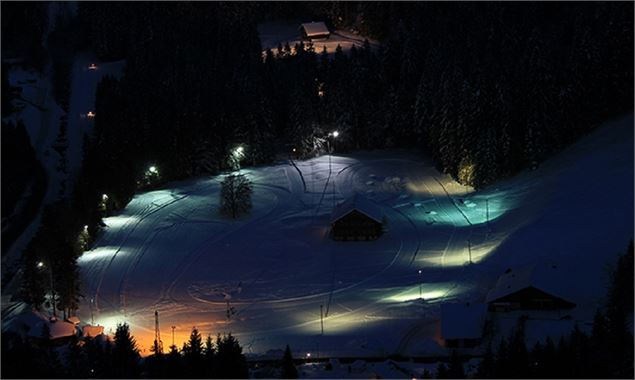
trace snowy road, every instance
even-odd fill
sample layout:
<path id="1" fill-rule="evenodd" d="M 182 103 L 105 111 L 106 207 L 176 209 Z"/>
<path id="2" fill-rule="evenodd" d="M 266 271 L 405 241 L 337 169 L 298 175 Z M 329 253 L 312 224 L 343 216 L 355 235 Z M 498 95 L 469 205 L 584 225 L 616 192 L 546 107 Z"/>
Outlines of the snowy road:
<path id="1" fill-rule="evenodd" d="M 253 211 L 249 216 L 232 222 L 219 217 L 217 208 L 221 177 L 194 179 L 173 184 L 167 189 L 138 194 L 120 215 L 105 219 L 108 228 L 94 247 L 80 258 L 86 297 L 79 317 L 89 322 L 92 307 L 96 322 L 112 330 L 118 322 L 128 321 L 142 349 L 148 350 L 152 342 L 154 309 L 159 311 L 165 346 L 171 344 L 170 326 L 175 326 L 176 345 L 181 345 L 195 325 L 204 335 L 231 332 L 239 337 L 247 353 L 261 353 L 290 344 L 295 352 L 314 352 L 318 355 L 339 355 L 432 354 L 439 351 L 437 322 L 440 301 L 465 300 L 480 301 L 506 265 L 529 263 L 559 245 L 570 244 L 574 236 L 595 253 L 599 245 L 573 231 L 555 232 L 556 228 L 548 227 L 537 240 L 532 228 L 536 223 L 557 224 L 583 210 L 575 203 L 606 189 L 583 185 L 598 178 L 581 179 L 577 186 L 563 187 L 561 177 L 577 173 L 576 158 L 588 151 L 583 143 L 578 150 L 570 150 L 539 172 L 526 173 L 483 192 L 465 194 L 466 189 L 436 171 L 427 158 L 408 152 L 359 153 L 351 156 L 333 156 L 330 176 L 327 156 L 299 162 L 242 170 L 254 182 Z M 387 219 L 386 233 L 375 242 L 334 242 L 328 237 L 329 216 L 335 203 L 358 191 L 379 203 Z M 615 146 L 591 159 L 614 168 L 607 176 L 633 176 L 628 170 L 630 155 L 614 155 L 612 150 L 633 150 L 624 143 L 632 129 L 612 128 L 624 136 L 608 141 Z M 622 204 L 633 202 L 630 189 L 611 189 L 613 199 L 621 199 L 621 205 L 607 206 L 601 211 L 629 218 Z M 610 233 L 617 253 L 632 228 L 632 216 Z M 607 258 L 590 254 L 575 271 L 586 277 Z M 584 224 L 587 229 L 606 229 L 599 220 Z M 601 285 L 595 294 L 589 286 L 589 303 L 602 294 Z M 556 188 L 568 196 L 569 204 L 558 200 Z M 568 252 L 562 251 L 550 258 L 566 260 Z M 320 311 L 322 310 L 324 331 L 321 335 Z"/>

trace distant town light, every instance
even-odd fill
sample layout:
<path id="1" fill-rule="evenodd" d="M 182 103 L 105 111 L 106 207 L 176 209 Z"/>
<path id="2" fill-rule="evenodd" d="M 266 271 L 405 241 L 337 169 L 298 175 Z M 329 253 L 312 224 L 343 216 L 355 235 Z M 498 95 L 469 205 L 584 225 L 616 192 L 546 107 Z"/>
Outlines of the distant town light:
<path id="1" fill-rule="evenodd" d="M 91 119 L 95 117 L 95 113 L 93 111 L 89 111 L 87 114 L 87 116 L 90 120 Z"/>
<path id="2" fill-rule="evenodd" d="M 44 263 L 41 261 L 37 263 L 37 268 L 41 268 L 40 269 L 44 267 Z"/>
<path id="3" fill-rule="evenodd" d="M 336 138 L 339 136 L 339 132 L 338 131 L 334 131 L 333 133 L 332 131 L 332 135 L 335 139 Z"/>
<path id="4" fill-rule="evenodd" d="M 158 173 L 158 171 L 156 167 L 157 166 L 150 166 L 148 170 L 149 170 L 150 173 L 156 173 L 154 174 Z"/>
<path id="5" fill-rule="evenodd" d="M 84 225 L 84 231 L 87 232 L 88 230 L 88 225 Z"/>
<path id="6" fill-rule="evenodd" d="M 106 194 L 102 194 L 102 199 L 103 201 L 107 201 L 108 199 L 108 195 Z"/>
<path id="7" fill-rule="evenodd" d="M 235 151 L 236 151 L 237 154 L 242 154 L 244 150 L 245 149 L 241 146 L 240 146 L 238 147 L 237 147 Z"/>
<path id="8" fill-rule="evenodd" d="M 306 357 L 309 358 L 311 357 L 311 353 L 306 353 Z"/>
<path id="9" fill-rule="evenodd" d="M 95 63 L 91 63 L 88 67 L 89 70 L 95 70 L 97 69 L 97 65 Z"/>

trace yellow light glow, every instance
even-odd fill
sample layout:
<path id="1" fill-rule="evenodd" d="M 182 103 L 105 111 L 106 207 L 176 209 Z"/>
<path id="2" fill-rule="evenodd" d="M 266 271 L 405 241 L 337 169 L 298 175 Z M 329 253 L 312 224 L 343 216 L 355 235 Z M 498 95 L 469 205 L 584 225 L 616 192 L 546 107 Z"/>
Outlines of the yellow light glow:
<path id="1" fill-rule="evenodd" d="M 412 286 L 404 288 L 400 288 L 390 295 L 382 299 L 382 302 L 387 303 L 396 303 L 414 301 L 422 298 L 427 302 L 438 300 L 451 294 L 454 284 L 452 283 L 436 283 L 434 284 L 423 284 L 421 287 L 422 291 L 420 296 L 419 285 Z"/>
<path id="2" fill-rule="evenodd" d="M 434 196 L 456 196 L 460 195 L 462 196 L 474 192 L 473 188 L 469 186 L 464 186 L 448 178 L 443 178 L 438 181 L 432 178 L 421 180 L 408 180 L 406 183 L 406 189 L 413 193 L 420 194 L 428 194 Z"/>
<path id="3" fill-rule="evenodd" d="M 421 255 L 417 258 L 416 262 L 424 266 L 431 266 L 452 267 L 463 266 L 469 263 L 470 255 L 467 241 L 459 248 L 446 250 L 441 252 L 437 251 L 435 255 Z M 502 234 L 495 236 L 490 236 L 485 242 L 478 244 L 471 242 L 471 255 L 472 263 L 478 263 L 482 261 L 495 251 L 507 238 L 507 234 Z"/>

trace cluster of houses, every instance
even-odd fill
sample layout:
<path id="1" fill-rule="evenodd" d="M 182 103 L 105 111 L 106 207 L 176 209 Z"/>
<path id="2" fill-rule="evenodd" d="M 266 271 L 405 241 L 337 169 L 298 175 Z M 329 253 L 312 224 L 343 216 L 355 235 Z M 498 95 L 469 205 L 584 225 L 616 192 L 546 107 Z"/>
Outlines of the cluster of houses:
<path id="1" fill-rule="evenodd" d="M 48 342 L 52 344 L 64 344 L 75 338 L 82 340 L 82 338 L 98 338 L 106 339 L 104 332 L 104 326 L 85 324 L 80 326 L 80 319 L 74 316 L 64 319 L 60 319 L 32 309 L 24 307 L 23 309 L 14 313 L 2 327 L 2 331 L 12 331 L 31 341 L 42 342 Z"/>

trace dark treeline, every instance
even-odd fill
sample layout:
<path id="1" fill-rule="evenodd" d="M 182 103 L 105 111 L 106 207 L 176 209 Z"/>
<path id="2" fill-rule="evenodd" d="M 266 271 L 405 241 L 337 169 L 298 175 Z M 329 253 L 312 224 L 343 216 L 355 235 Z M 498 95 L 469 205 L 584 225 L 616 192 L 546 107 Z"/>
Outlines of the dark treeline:
<path id="1" fill-rule="evenodd" d="M 331 62 L 322 57 L 319 42 L 302 54 L 292 54 L 293 47 L 282 46 L 268 54 L 266 62 L 267 84 L 265 93 L 272 101 L 277 130 L 297 143 L 308 138 L 313 142 L 327 127 L 343 130 L 342 138 L 352 148 L 421 147 L 430 153 L 441 170 L 450 174 L 462 183 L 482 187 L 525 168 L 536 168 L 540 162 L 586 133 L 603 121 L 633 109 L 632 3 L 529 3 L 515 4 L 493 3 L 397 3 L 384 6 L 382 20 L 390 20 L 379 35 L 386 35 L 383 46 L 371 53 L 368 48 L 354 49 L 348 54 L 336 52 Z"/>
<path id="2" fill-rule="evenodd" d="M 139 353 L 139 348 L 127 324 L 119 324 L 112 340 L 102 335 L 95 338 L 81 338 L 74 337 L 62 344 L 50 344 L 44 335 L 42 339 L 30 338 L 26 339 L 13 332 L 3 332 L 2 339 L 3 378 L 226 378 L 249 378 L 248 364 L 238 340 L 230 334 L 217 336 L 215 340 L 209 335 L 204 342 L 198 330 L 194 328 L 189 339 L 180 350 L 175 346 L 171 346 L 167 354 L 155 349 L 152 355 L 142 358 Z"/>
<path id="3" fill-rule="evenodd" d="M 97 191 L 110 191 L 118 203 L 126 204 L 147 167 L 156 163 L 164 180 L 227 169 L 229 152 L 238 144 L 246 145 L 246 163 L 253 164 L 270 161 L 280 142 L 291 143 L 306 155 L 319 153 L 327 131 L 337 128 L 343 132 L 337 147 L 355 149 L 398 147 L 425 147 L 441 169 L 464 183 L 482 187 L 524 168 L 532 168 L 606 119 L 632 109 L 632 3 L 502 4 L 403 3 L 370 5 L 351 3 L 310 3 L 302 5 L 263 4 L 145 3 L 79 3 L 80 20 L 92 20 L 84 26 L 94 49 L 102 59 L 128 59 L 125 74 L 121 79 L 106 78 L 98 89 L 95 127 L 84 172 Z M 262 57 L 255 22 L 287 15 L 286 6 L 305 17 L 324 17 L 335 26 L 373 29 L 372 35 L 384 37 L 382 46 L 372 50 L 369 44 L 349 52 L 325 52 L 317 45 L 280 46 Z"/>
<path id="4" fill-rule="evenodd" d="M 48 3 L 42 2 L 35 2 L 28 4 L 21 2 L 7 2 L 2 4 L 1 9 L 2 34 L 1 38 L 3 58 L 14 59 L 21 60 L 24 65 L 28 67 L 32 67 L 39 70 L 43 69 L 47 60 L 47 56 L 43 41 L 43 36 L 49 26 L 48 17 Z M 1 65 L 5 66 L 4 61 Z M 3 91 L 3 99 L 5 94 Z"/>

